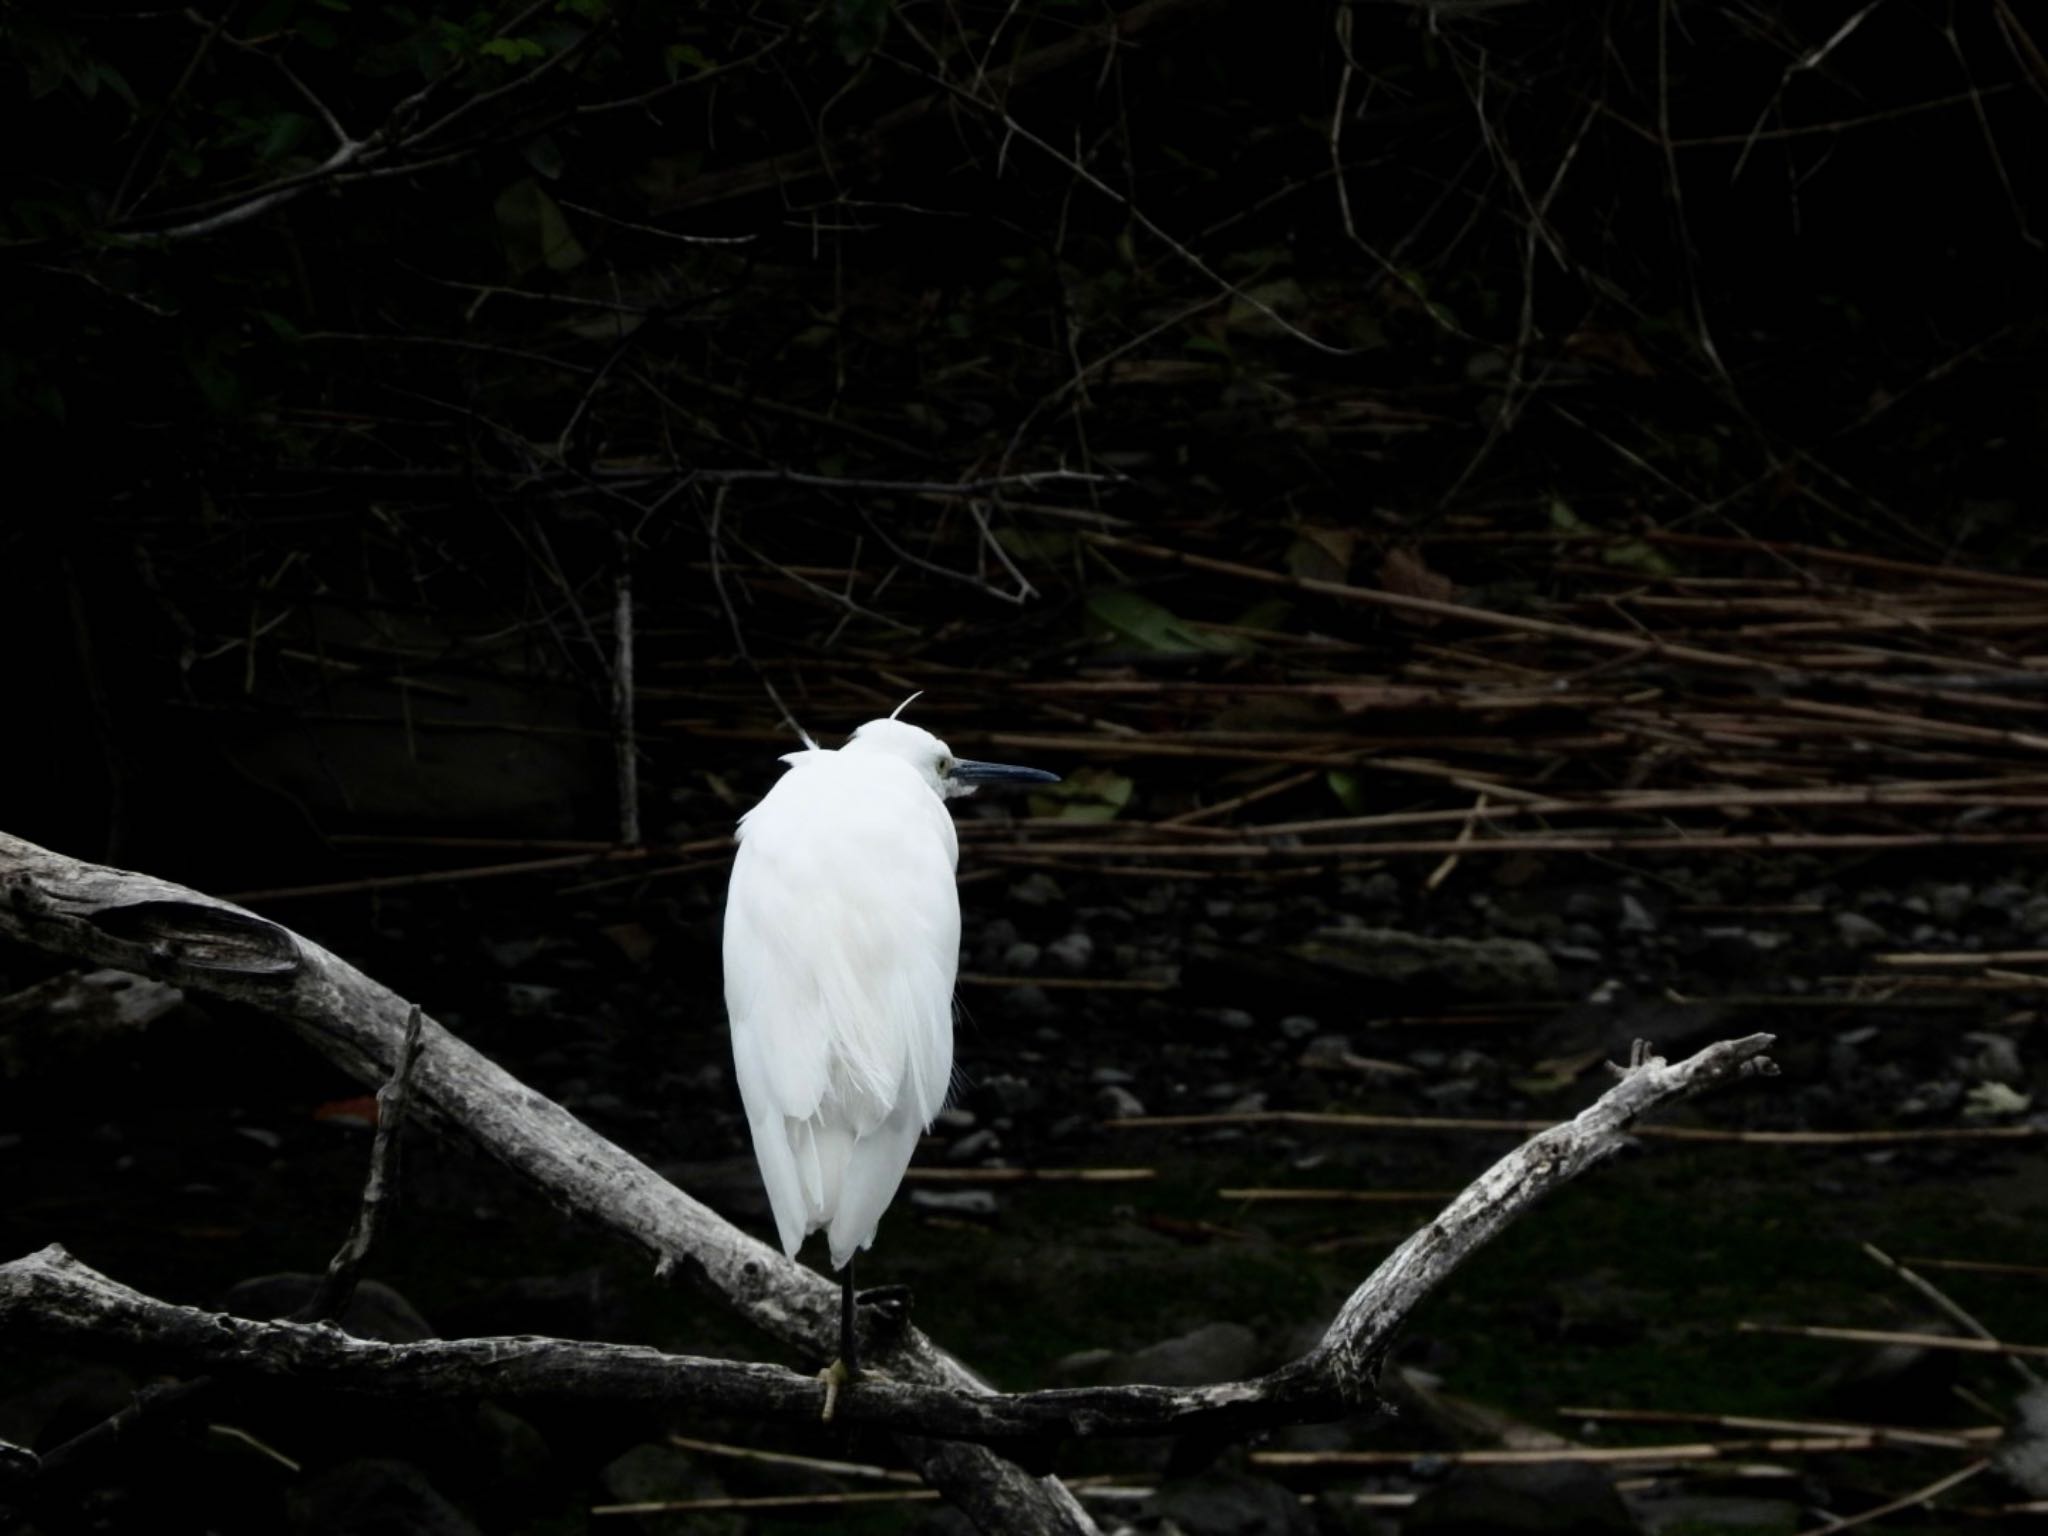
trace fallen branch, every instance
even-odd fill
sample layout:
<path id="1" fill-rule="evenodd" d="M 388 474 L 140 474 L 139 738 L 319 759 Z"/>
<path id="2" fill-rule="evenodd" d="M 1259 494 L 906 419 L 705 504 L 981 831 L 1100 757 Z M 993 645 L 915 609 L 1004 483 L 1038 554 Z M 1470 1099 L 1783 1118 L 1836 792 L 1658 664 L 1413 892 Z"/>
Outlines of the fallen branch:
<path id="1" fill-rule="evenodd" d="M 1299 1360 L 1255 1380 L 1188 1388 L 1135 1385 L 1003 1394 L 870 1375 L 841 1390 L 836 1417 L 901 1432 L 1019 1447 L 1054 1438 L 1248 1430 L 1330 1418 L 1374 1401 L 1378 1365 L 1398 1327 L 1445 1278 L 1534 1200 L 1620 1149 L 1636 1116 L 1728 1078 L 1773 1070 L 1762 1053 L 1771 1036 L 1714 1044 L 1676 1067 L 1639 1053 L 1616 1086 L 1572 1121 L 1552 1127 L 1503 1158 L 1385 1261 L 1354 1293 L 1319 1344 Z M 419 1400 L 455 1397 L 658 1403 L 814 1423 L 821 1402 L 816 1378 L 776 1365 L 669 1355 L 650 1348 L 534 1337 L 487 1338 L 391 1344 L 288 1321 L 256 1321 L 165 1303 L 120 1284 L 52 1246 L 0 1267 L 0 1325 L 15 1333 L 183 1369 L 303 1382 L 359 1394 Z"/>
<path id="2" fill-rule="evenodd" d="M 1089 1530 L 1070 1491 L 964 1441 L 1023 1447 L 1062 1437 L 1235 1430 L 1327 1418 L 1374 1401 L 1378 1366 L 1399 1327 L 1448 1275 L 1541 1196 L 1621 1149 L 1640 1116 L 1723 1081 L 1771 1071 L 1762 1034 L 1716 1044 L 1675 1065 L 1638 1050 L 1614 1087 L 1572 1120 L 1546 1129 L 1506 1155 L 1383 1262 L 1349 1299 L 1321 1341 L 1303 1358 L 1255 1380 L 1192 1388 L 1125 1386 L 997 1395 L 908 1326 L 875 1348 L 889 1374 L 864 1378 L 841 1393 L 839 1416 L 898 1431 L 925 1476 L 990 1531 Z M 119 1285 L 52 1247 L 0 1267 L 0 1327 L 217 1374 L 255 1375 L 376 1395 L 529 1397 L 692 1403 L 750 1415 L 814 1420 L 820 1403 L 816 1380 L 778 1365 L 694 1359 L 637 1347 L 534 1338 L 379 1343 L 290 1322 L 258 1322 L 174 1306 Z M 343 962 L 276 924 L 164 881 L 85 864 L 0 835 L 0 932 L 53 951 L 153 972 L 188 988 L 242 999 L 283 1018 L 360 1077 L 384 1077 L 403 1047 L 399 1000 Z M 656 1252 L 661 1273 L 686 1266 L 767 1332 L 813 1354 L 828 1351 L 836 1310 L 830 1285 L 730 1225 L 425 1019 L 420 1054 L 409 1077 L 420 1111 L 461 1129 L 567 1209 L 589 1215 Z"/>

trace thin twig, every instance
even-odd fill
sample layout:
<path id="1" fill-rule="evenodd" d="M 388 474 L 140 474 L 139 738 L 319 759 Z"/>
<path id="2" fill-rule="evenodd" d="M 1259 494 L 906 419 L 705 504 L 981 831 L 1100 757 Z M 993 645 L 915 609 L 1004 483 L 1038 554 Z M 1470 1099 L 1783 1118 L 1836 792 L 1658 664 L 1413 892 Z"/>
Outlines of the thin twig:
<path id="1" fill-rule="evenodd" d="M 394 1202 L 398 1176 L 400 1136 L 406 1114 L 414 1064 L 421 1050 L 424 1015 L 416 1003 L 410 1009 L 405 1031 L 390 1077 L 376 1094 L 376 1121 L 369 1166 L 354 1222 L 347 1238 L 333 1256 L 315 1292 L 293 1319 L 303 1322 L 337 1321 L 343 1316 L 355 1294 L 363 1267 L 375 1242 L 388 1205 Z"/>

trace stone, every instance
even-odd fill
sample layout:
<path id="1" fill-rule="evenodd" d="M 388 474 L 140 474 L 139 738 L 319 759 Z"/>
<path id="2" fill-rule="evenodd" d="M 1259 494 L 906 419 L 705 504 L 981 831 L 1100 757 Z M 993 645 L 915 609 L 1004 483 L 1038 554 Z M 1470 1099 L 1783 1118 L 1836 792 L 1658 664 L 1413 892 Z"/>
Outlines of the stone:
<path id="1" fill-rule="evenodd" d="M 1044 953 L 1059 968 L 1069 973 L 1077 974 L 1086 970 L 1093 959 L 1095 951 L 1095 941 L 1085 932 L 1074 931 L 1067 934 L 1046 946 Z"/>
<path id="2" fill-rule="evenodd" d="M 945 1152 L 946 1161 L 953 1163 L 967 1163 L 998 1153 L 1002 1147 L 1000 1137 L 991 1129 L 983 1128 L 968 1133 L 952 1144 Z"/>
<path id="3" fill-rule="evenodd" d="M 1050 1373 L 1055 1380 L 1068 1385 L 1091 1385 L 1099 1382 L 1104 1372 L 1116 1358 L 1115 1352 L 1107 1348 L 1095 1347 L 1072 1352 L 1053 1362 Z"/>
<path id="4" fill-rule="evenodd" d="M 1837 935 L 1843 944 L 1856 949 L 1868 948 L 1888 941 L 1889 935 L 1883 927 L 1864 915 L 1854 912 L 1838 912 L 1833 919 Z"/>
<path id="5" fill-rule="evenodd" d="M 1001 967 L 1004 971 L 1015 974 L 1027 974 L 1036 969 L 1043 954 L 1041 947 L 1028 941 L 1020 940 L 1008 946 L 1001 959 Z"/>
<path id="6" fill-rule="evenodd" d="M 1214 1473 L 1200 1478 L 1169 1482 L 1159 1489 L 1154 1504 L 1167 1529 L 1177 1529 L 1189 1536 L 1312 1536 L 1317 1527 L 1313 1517 L 1291 1490 L 1269 1481 L 1224 1473 Z"/>
<path id="7" fill-rule="evenodd" d="M 478 1536 L 478 1528 L 462 1511 L 437 1490 L 419 1468 L 399 1460 L 361 1459 L 339 1463 L 314 1474 L 292 1491 L 289 1501 L 291 1529 L 312 1536 Z"/>
<path id="8" fill-rule="evenodd" d="M 1105 1373 L 1105 1379 L 1116 1384 L 1147 1383 L 1171 1386 L 1196 1386 L 1243 1379 L 1257 1373 L 1257 1337 L 1243 1324 L 1217 1321 L 1176 1337 L 1155 1343 L 1123 1357 Z"/>
<path id="9" fill-rule="evenodd" d="M 1556 965 L 1542 947 L 1528 940 L 1496 937 L 1476 939 L 1422 935 L 1394 929 L 1344 926 L 1323 929 L 1293 950 L 1301 958 L 1371 983 L 1439 992 L 1456 997 L 1498 1000 L 1553 996 L 1560 986 Z"/>
<path id="10" fill-rule="evenodd" d="M 1621 898 L 1619 927 L 1624 934 L 1638 935 L 1656 932 L 1660 926 L 1658 919 L 1636 896 L 1624 893 Z"/>
<path id="11" fill-rule="evenodd" d="M 2026 1073 L 2016 1045 L 2010 1037 L 1994 1032 L 1984 1031 L 1967 1034 L 1964 1040 L 1979 1047 L 1969 1068 L 1979 1080 L 2017 1086 L 2026 1080 Z"/>
<path id="12" fill-rule="evenodd" d="M 712 1499 L 726 1495 L 725 1485 L 689 1454 L 677 1447 L 652 1443 L 634 1445 L 603 1468 L 599 1479 L 615 1502 L 632 1503 Z M 748 1528 L 745 1515 L 735 1512 L 692 1511 L 633 1517 L 634 1525 L 669 1536 L 739 1536 Z"/>
<path id="13" fill-rule="evenodd" d="M 912 1190 L 909 1197 L 912 1208 L 929 1213 L 971 1218 L 992 1218 L 998 1213 L 996 1196 L 989 1190 L 935 1190 L 918 1188 Z"/>
<path id="14" fill-rule="evenodd" d="M 1994 1468 L 2030 1499 L 2048 1499 L 2048 1386 L 2035 1385 L 2021 1393 L 2014 1405 L 2018 1422 L 2007 1431 L 1994 1457 Z"/>
<path id="15" fill-rule="evenodd" d="M 388 1343 L 410 1343 L 436 1338 L 435 1331 L 405 1297 L 381 1280 L 360 1279 L 350 1303 L 338 1321 L 344 1331 L 356 1337 Z M 273 1320 L 291 1316 L 311 1301 L 322 1277 L 308 1273 L 286 1272 L 244 1279 L 231 1286 L 221 1301 L 224 1312 L 256 1320 Z"/>
<path id="16" fill-rule="evenodd" d="M 1064 891 L 1055 879 L 1043 871 L 1034 871 L 1010 887 L 1010 899 L 1019 905 L 1031 908 L 1045 908 L 1063 905 L 1066 899 Z"/>
<path id="17" fill-rule="evenodd" d="M 1142 1101 L 1128 1089 L 1117 1083 L 1103 1086 L 1098 1092 L 1094 1101 L 1099 1116 L 1104 1119 L 1127 1119 L 1144 1117 L 1148 1111 Z"/>
<path id="18" fill-rule="evenodd" d="M 1952 927 L 1962 921 L 1967 912 L 1974 893 L 1968 884 L 1952 883 L 1935 886 L 1927 893 L 1929 913 L 1941 924 Z"/>
<path id="19" fill-rule="evenodd" d="M 23 1445 L 40 1445 L 45 1450 L 87 1430 L 133 1404 L 140 1383 L 126 1371 L 108 1364 L 64 1362 L 62 1369 L 36 1385 L 0 1400 L 0 1439 Z"/>
<path id="20" fill-rule="evenodd" d="M 1361 877 L 1345 877 L 1342 886 L 1343 894 L 1365 906 L 1385 907 L 1399 904 L 1401 893 L 1399 881 L 1393 874 L 1383 870 Z"/>
<path id="21" fill-rule="evenodd" d="M 2015 926 L 2021 933 L 2035 937 L 2048 936 L 2048 894 L 2032 897 L 2021 905 L 2014 915 Z"/>
<path id="22" fill-rule="evenodd" d="M 1028 1113 L 1042 1102 L 1043 1095 L 1036 1086 L 1013 1074 L 1001 1073 L 983 1079 L 972 1091 L 972 1095 L 984 1112 L 992 1116 Z"/>
<path id="23" fill-rule="evenodd" d="M 1405 1536 L 1599 1536 L 1635 1536 L 1641 1529 L 1605 1474 L 1586 1464 L 1551 1463 L 1536 1465 L 1454 1467 L 1443 1482 L 1424 1491 L 1409 1510 L 1401 1528 Z"/>

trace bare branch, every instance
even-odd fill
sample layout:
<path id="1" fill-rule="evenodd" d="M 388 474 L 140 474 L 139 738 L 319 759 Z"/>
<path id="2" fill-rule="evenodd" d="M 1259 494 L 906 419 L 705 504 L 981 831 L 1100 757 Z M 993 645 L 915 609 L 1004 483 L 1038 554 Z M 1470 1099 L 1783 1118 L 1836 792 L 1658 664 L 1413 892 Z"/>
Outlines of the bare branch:
<path id="1" fill-rule="evenodd" d="M 416 1004 L 411 1007 L 399 1055 L 390 1077 L 376 1095 L 376 1120 L 369 1167 L 354 1223 L 348 1236 L 333 1257 L 317 1288 L 295 1320 L 307 1322 L 335 1321 L 343 1315 L 354 1297 L 365 1261 L 373 1248 L 387 1204 L 391 1201 L 396 1184 L 399 1137 L 408 1104 L 411 1075 L 420 1050 L 423 1014 Z"/>
<path id="2" fill-rule="evenodd" d="M 809 1352 L 829 1350 L 835 1311 L 832 1286 L 729 1224 L 319 946 L 254 914 L 162 880 L 75 861 L 0 833 L 0 932 L 50 951 L 156 975 L 190 989 L 249 1002 L 285 1020 L 357 1077 L 391 1075 L 395 1091 L 413 1084 L 426 1110 L 461 1130 L 568 1210 L 596 1219 L 657 1253 L 659 1274 L 685 1266 L 768 1333 Z M 1352 1295 L 1322 1341 L 1302 1359 L 1258 1379 L 1194 1388 L 1134 1386 L 997 1395 L 901 1319 L 871 1328 L 887 1373 L 844 1389 L 839 1414 L 916 1437 L 908 1446 L 929 1477 L 989 1529 L 1056 1532 L 1092 1529 L 1068 1490 L 962 1441 L 1018 1448 L 1069 1437 L 1247 1429 L 1333 1417 L 1373 1401 L 1377 1369 L 1397 1328 L 1477 1249 L 1547 1192 L 1620 1150 L 1640 1116 L 1708 1086 L 1774 1070 L 1763 1054 L 1773 1037 L 1760 1034 L 1711 1046 L 1675 1066 L 1638 1049 L 1616 1085 L 1573 1120 L 1544 1131 L 1505 1156 L 1389 1257 Z M 410 1396 L 491 1395 L 676 1402 L 769 1416 L 814 1417 L 820 1405 L 816 1380 L 779 1366 L 673 1357 L 648 1349 L 530 1337 L 393 1345 L 349 1338 L 333 1328 L 230 1318 L 152 1300 L 50 1248 L 0 1268 L 0 1326 L 146 1355 L 184 1368 L 309 1380 L 352 1391 Z"/>
<path id="3" fill-rule="evenodd" d="M 1638 1049 L 1617 1085 L 1572 1121 L 1550 1128 L 1504 1157 L 1386 1260 L 1355 1292 L 1318 1346 L 1302 1359 L 1260 1378 L 1199 1387 L 1133 1385 L 1006 1394 L 870 1376 L 841 1389 L 837 1417 L 900 1432 L 1017 1446 L 1050 1440 L 1252 1430 L 1332 1418 L 1374 1401 L 1377 1368 L 1396 1330 L 1441 1282 L 1540 1197 L 1621 1149 L 1640 1115 L 1715 1084 L 1773 1070 L 1763 1054 L 1770 1035 L 1714 1044 L 1675 1067 Z M 819 1413 L 817 1380 L 780 1366 L 670 1355 L 644 1347 L 524 1337 L 389 1344 L 297 1322 L 259 1322 L 167 1304 L 117 1283 L 53 1246 L 0 1267 L 0 1324 L 65 1344 L 142 1355 L 175 1368 L 299 1380 L 351 1392 L 413 1399 L 476 1396 L 654 1402 L 808 1421 Z"/>

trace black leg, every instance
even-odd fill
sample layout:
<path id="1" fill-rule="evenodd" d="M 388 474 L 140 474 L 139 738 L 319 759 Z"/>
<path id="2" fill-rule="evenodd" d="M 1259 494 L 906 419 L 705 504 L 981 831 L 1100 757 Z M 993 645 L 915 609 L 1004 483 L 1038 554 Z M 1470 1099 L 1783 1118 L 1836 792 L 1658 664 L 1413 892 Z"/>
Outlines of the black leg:
<path id="1" fill-rule="evenodd" d="M 855 1315 L 854 1261 L 850 1257 L 842 1272 L 841 1321 L 841 1343 L 840 1360 L 849 1378 L 857 1374 Z"/>

